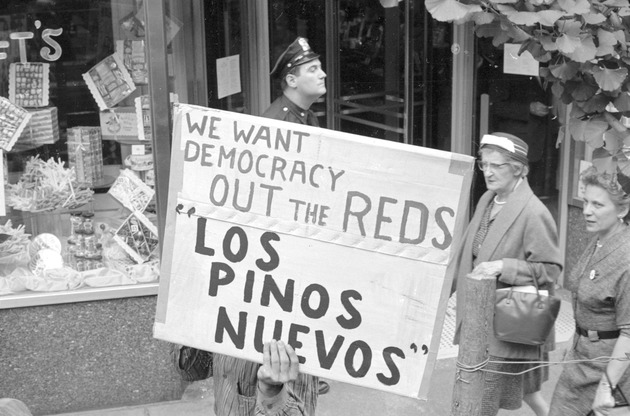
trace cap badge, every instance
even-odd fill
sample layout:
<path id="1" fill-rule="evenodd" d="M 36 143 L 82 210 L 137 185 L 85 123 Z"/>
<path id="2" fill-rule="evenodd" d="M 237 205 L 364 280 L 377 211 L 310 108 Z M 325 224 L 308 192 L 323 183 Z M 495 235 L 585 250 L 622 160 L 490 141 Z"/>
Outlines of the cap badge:
<path id="1" fill-rule="evenodd" d="M 300 38 L 299 37 L 298 42 L 304 51 L 306 51 L 310 50 L 310 47 L 306 39 L 304 38 Z"/>

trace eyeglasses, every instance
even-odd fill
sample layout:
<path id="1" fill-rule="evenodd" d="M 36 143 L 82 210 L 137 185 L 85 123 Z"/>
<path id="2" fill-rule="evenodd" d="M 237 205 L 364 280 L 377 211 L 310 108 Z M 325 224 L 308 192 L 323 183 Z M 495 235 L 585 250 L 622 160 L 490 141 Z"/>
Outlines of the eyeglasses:
<path id="1" fill-rule="evenodd" d="M 482 160 L 477 160 L 477 165 L 480 170 L 485 172 L 486 171 L 490 170 L 494 172 L 495 171 L 504 166 L 509 164 L 509 162 L 499 164 L 495 163 L 491 163 L 480 161 Z"/>

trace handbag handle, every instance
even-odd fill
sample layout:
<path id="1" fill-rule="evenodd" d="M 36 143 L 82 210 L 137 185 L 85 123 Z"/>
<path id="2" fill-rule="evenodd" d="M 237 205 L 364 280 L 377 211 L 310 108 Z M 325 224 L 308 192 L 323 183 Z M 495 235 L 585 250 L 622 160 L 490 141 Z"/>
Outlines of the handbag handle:
<path id="1" fill-rule="evenodd" d="M 533 282 L 536 289 L 536 293 L 539 298 L 541 297 L 540 293 L 539 292 L 539 287 L 536 276 L 534 275 L 534 271 L 533 266 L 530 262 L 526 261 L 526 263 L 531 275 L 533 278 Z M 514 286 L 513 284 L 510 288 L 510 292 L 508 295 L 508 299 L 511 299 L 513 292 Z"/>

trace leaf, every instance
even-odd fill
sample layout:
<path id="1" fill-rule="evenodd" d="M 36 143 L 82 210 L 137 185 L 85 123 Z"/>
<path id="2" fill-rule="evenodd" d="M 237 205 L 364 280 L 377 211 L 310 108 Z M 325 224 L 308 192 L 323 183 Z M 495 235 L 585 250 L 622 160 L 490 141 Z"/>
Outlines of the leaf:
<path id="1" fill-rule="evenodd" d="M 617 164 L 617 179 L 621 187 L 626 194 L 630 194 L 630 176 L 628 176 L 629 172 L 625 172 L 621 170 L 619 164 Z M 627 165 L 626 168 L 627 170 Z"/>
<path id="2" fill-rule="evenodd" d="M 603 139 L 605 143 L 604 147 L 611 155 L 615 155 L 621 148 L 623 143 L 624 138 L 629 133 L 625 132 L 619 132 L 613 129 L 606 131 L 603 135 Z"/>
<path id="3" fill-rule="evenodd" d="M 508 19 L 512 22 L 518 25 L 533 26 L 539 22 L 540 18 L 536 12 L 515 12 L 507 15 Z"/>
<path id="4" fill-rule="evenodd" d="M 586 62 L 596 58 L 597 48 L 594 43 L 592 36 L 588 34 L 588 36 L 581 40 L 581 42 L 575 50 L 571 53 L 565 54 L 576 62 Z"/>
<path id="5" fill-rule="evenodd" d="M 567 12 L 571 14 L 582 15 L 590 12 L 590 4 L 588 0 L 558 0 L 557 2 L 560 7 Z"/>
<path id="6" fill-rule="evenodd" d="M 595 25 L 601 24 L 607 20 L 605 16 L 601 13 L 591 13 L 593 12 L 582 15 L 586 24 Z"/>
<path id="7" fill-rule="evenodd" d="M 536 13 L 539 17 L 539 22 L 544 26 L 554 26 L 555 24 L 564 14 L 563 12 L 556 10 L 543 10 Z"/>
<path id="8" fill-rule="evenodd" d="M 501 26 L 499 21 L 496 20 L 491 23 L 480 25 L 475 27 L 475 32 L 479 37 L 486 38 L 495 38 L 502 35 L 504 32 Z"/>
<path id="9" fill-rule="evenodd" d="M 625 7 L 630 7 L 630 3 L 626 0 L 608 0 L 601 3 L 609 7 L 616 7 L 614 8 L 620 7 L 618 8 Z"/>
<path id="10" fill-rule="evenodd" d="M 463 4 L 455 0 L 425 0 L 425 6 L 434 19 L 444 22 L 449 22 L 455 20 L 461 19 L 469 14 L 483 11 L 479 5 L 469 5 Z"/>
<path id="11" fill-rule="evenodd" d="M 621 112 L 625 112 L 630 111 L 630 94 L 626 92 L 622 92 L 614 101 L 613 103 L 616 108 Z"/>
<path id="12" fill-rule="evenodd" d="M 532 56 L 539 62 L 548 62 L 551 58 L 551 54 L 543 49 L 542 45 L 540 43 L 533 41 L 524 43 L 526 46 L 525 50 L 529 51 Z"/>
<path id="13" fill-rule="evenodd" d="M 569 19 L 567 20 L 561 20 L 557 22 L 557 27 L 559 32 L 572 36 L 579 37 L 581 32 L 582 24 L 581 22 L 574 19 Z"/>
<path id="14" fill-rule="evenodd" d="M 597 32 L 597 37 L 599 45 L 597 49 L 596 56 L 603 56 L 615 53 L 614 52 L 614 47 L 618 42 L 617 38 L 614 33 L 608 31 L 600 28 Z"/>
<path id="15" fill-rule="evenodd" d="M 578 83 L 577 87 L 572 91 L 571 96 L 577 101 L 585 101 L 591 98 L 596 94 L 599 89 L 597 85 L 593 85 L 585 81 Z"/>
<path id="16" fill-rule="evenodd" d="M 494 21 L 495 17 L 495 15 L 491 13 L 485 12 L 478 12 L 471 15 L 472 19 L 475 23 L 477 25 L 481 25 L 488 24 Z"/>
<path id="17" fill-rule="evenodd" d="M 544 49 L 550 52 L 558 50 L 557 46 L 553 37 L 549 35 L 544 35 L 546 36 L 541 36 L 540 35 L 539 40 Z"/>
<path id="18" fill-rule="evenodd" d="M 555 43 L 557 47 L 560 52 L 566 55 L 570 54 L 576 51 L 581 45 L 581 40 L 579 37 L 566 34 L 562 34 L 559 38 L 557 38 Z"/>
<path id="19" fill-rule="evenodd" d="M 611 154 L 601 146 L 597 146 L 593 152 L 592 159 L 593 166 L 597 169 L 598 172 L 605 172 L 612 173 L 616 171 L 616 165 Z"/>
<path id="20" fill-rule="evenodd" d="M 577 74 L 579 69 L 579 65 L 574 62 L 566 62 L 559 65 L 550 65 L 549 67 L 552 74 L 557 78 L 561 80 L 569 80 L 573 78 Z"/>
<path id="21" fill-rule="evenodd" d="M 504 29 L 506 29 L 509 37 L 513 40 L 514 43 L 521 43 L 531 38 L 531 35 L 526 32 L 518 26 L 512 24 L 508 24 Z"/>
<path id="22" fill-rule="evenodd" d="M 593 69 L 593 75 L 597 83 L 603 91 L 614 91 L 619 89 L 626 78 L 628 74 L 627 68 L 609 69 L 596 66 Z"/>
<path id="23" fill-rule="evenodd" d="M 611 100 L 611 98 L 605 95 L 600 93 L 595 95 L 588 100 L 582 103 L 578 102 L 577 104 L 587 113 L 596 113 L 603 112 L 608 104 Z"/>
<path id="24" fill-rule="evenodd" d="M 573 138 L 578 141 L 586 142 L 591 138 L 599 138 L 601 141 L 601 145 L 594 147 L 597 148 L 603 146 L 603 139 L 602 137 L 604 133 L 608 128 L 608 124 L 605 120 L 595 117 L 588 120 L 582 120 L 575 118 L 571 118 L 569 124 L 569 130 Z"/>

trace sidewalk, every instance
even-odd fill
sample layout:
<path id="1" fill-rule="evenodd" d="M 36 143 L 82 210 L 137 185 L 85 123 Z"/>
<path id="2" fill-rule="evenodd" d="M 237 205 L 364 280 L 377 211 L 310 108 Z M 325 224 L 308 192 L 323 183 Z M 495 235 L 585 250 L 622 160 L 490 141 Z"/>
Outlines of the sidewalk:
<path id="1" fill-rule="evenodd" d="M 317 416 L 391 415 L 406 416 L 428 415 L 433 416 L 446 416 L 450 414 L 451 401 L 458 348 L 450 343 L 454 326 L 454 304 L 449 303 L 438 359 L 432 377 L 432 384 L 427 402 L 329 380 L 331 388 L 329 393 L 320 397 L 317 409 Z M 190 384 L 184 393 L 181 400 L 128 407 L 69 413 L 57 416 L 208 416 L 213 415 L 212 379 Z M 563 301 L 560 314 L 556 323 L 557 349 L 549 356 L 552 363 L 561 361 L 574 330 L 574 323 L 570 302 Z M 550 379 L 543 386 L 543 395 L 549 402 L 558 378 L 562 369 L 560 365 L 550 366 Z M 514 411 L 500 411 L 498 416 L 531 416 L 535 414 L 524 404 L 521 409 Z"/>

